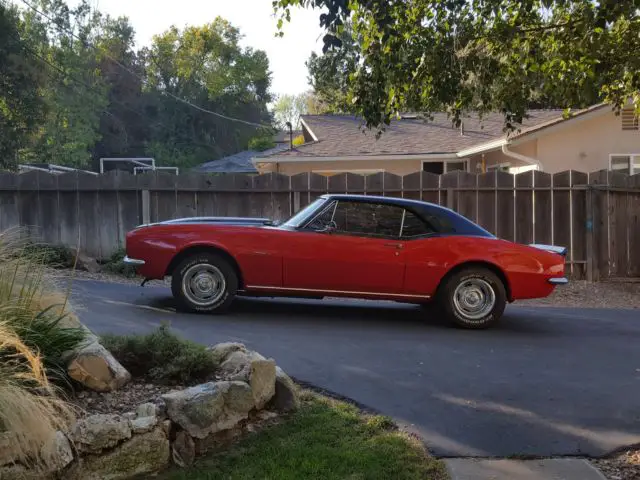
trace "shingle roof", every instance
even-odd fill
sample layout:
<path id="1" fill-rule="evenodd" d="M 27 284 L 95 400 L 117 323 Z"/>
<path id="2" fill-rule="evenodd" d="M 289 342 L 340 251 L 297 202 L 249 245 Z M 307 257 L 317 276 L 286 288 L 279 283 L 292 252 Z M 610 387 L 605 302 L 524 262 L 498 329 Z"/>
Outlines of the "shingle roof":
<path id="1" fill-rule="evenodd" d="M 194 172 L 209 173 L 258 173 L 252 162 L 252 158 L 259 156 L 267 156 L 282 152 L 289 149 L 289 144 L 281 144 L 271 149 L 261 152 L 250 150 L 243 151 L 230 156 L 201 164 L 193 169 Z"/>
<path id="2" fill-rule="evenodd" d="M 326 157 L 364 155 L 453 153 L 504 137 L 504 117 L 500 114 L 489 114 L 480 119 L 475 115 L 465 116 L 463 123 L 463 130 L 453 127 L 451 120 L 446 113 L 435 113 L 432 120 L 404 117 L 391 123 L 379 138 L 375 138 L 375 131 L 369 130 L 362 131 L 362 120 L 352 116 L 326 115 L 306 115 L 301 118 L 319 141 L 304 144 L 291 151 L 281 153 L 277 156 Z M 521 126 L 523 130 L 557 119 L 562 116 L 562 110 L 531 110 Z M 259 157 L 267 156 L 264 151 Z"/>

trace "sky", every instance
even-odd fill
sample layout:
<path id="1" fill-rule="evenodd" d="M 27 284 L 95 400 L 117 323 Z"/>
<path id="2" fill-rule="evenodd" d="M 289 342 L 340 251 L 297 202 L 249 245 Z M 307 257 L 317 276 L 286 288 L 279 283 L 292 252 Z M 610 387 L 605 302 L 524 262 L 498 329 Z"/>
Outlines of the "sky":
<path id="1" fill-rule="evenodd" d="M 138 46 L 148 45 L 154 35 L 162 32 L 172 25 L 182 28 L 187 25 L 201 25 L 212 21 L 217 16 L 223 17 L 239 28 L 244 37 L 243 45 L 266 51 L 269 58 L 272 75 L 272 93 L 279 95 L 301 93 L 309 89 L 305 64 L 312 51 L 321 52 L 323 32 L 319 26 L 320 10 L 293 9 L 291 23 L 285 25 L 283 38 L 275 38 L 277 20 L 273 15 L 271 0 L 91 0 L 92 5 L 99 10 L 112 16 L 127 16 L 135 29 Z M 73 5 L 76 1 L 70 0 L 68 4 Z"/>

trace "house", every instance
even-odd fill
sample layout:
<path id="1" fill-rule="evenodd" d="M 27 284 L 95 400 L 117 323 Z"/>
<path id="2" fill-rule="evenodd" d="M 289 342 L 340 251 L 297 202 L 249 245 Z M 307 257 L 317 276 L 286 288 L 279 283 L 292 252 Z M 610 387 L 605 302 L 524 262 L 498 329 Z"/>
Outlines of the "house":
<path id="1" fill-rule="evenodd" d="M 281 131 L 276 134 L 273 139 L 275 144 L 273 148 L 261 152 L 253 150 L 245 150 L 232 155 L 208 162 L 202 164 L 192 169 L 194 173 L 250 173 L 257 174 L 258 172 L 252 161 L 255 156 L 274 155 L 290 149 L 291 143 L 291 137 L 290 132 Z M 293 131 L 293 138 L 302 133 L 301 131 Z"/>
<path id="2" fill-rule="evenodd" d="M 305 144 L 291 150 L 258 155 L 252 161 L 260 173 L 277 172 L 290 175 L 307 172 L 329 175 L 345 172 L 367 174 L 385 171 L 403 176 L 420 170 L 439 174 L 457 170 L 480 172 L 498 169 L 514 173 L 537 169 L 551 173 L 572 169 L 588 172 L 609 169 L 631 173 L 640 173 L 640 132 L 638 118 L 632 108 L 625 109 L 617 115 L 608 104 L 600 104 L 577 112 L 565 119 L 562 110 L 531 110 L 517 131 L 507 135 L 503 131 L 504 118 L 501 114 L 484 115 L 481 119 L 476 115 L 469 115 L 464 118 L 460 128 L 454 128 L 446 114 L 435 114 L 428 120 L 415 115 L 405 115 L 391 123 L 377 140 L 374 131 L 363 131 L 360 119 L 350 116 L 318 115 L 304 115 L 301 120 Z"/>

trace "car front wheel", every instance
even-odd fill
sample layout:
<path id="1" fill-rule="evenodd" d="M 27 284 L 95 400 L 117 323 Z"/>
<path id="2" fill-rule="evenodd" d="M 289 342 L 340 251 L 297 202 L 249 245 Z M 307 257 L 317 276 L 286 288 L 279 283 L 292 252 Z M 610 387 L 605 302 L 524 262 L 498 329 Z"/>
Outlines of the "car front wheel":
<path id="1" fill-rule="evenodd" d="M 176 268 L 172 276 L 172 292 L 181 310 L 196 312 L 217 313 L 226 310 L 234 300 L 238 287 L 238 276 L 232 265 L 224 258 L 218 255 L 210 253 L 198 253 L 184 259 Z"/>
<path id="2" fill-rule="evenodd" d="M 507 300 L 505 287 L 501 279 L 491 270 L 483 268 L 468 268 L 455 273 L 448 278 L 439 293 L 438 301 L 446 317 L 457 326 L 469 329 L 483 329 L 495 325 L 501 318 L 505 308 Z"/>

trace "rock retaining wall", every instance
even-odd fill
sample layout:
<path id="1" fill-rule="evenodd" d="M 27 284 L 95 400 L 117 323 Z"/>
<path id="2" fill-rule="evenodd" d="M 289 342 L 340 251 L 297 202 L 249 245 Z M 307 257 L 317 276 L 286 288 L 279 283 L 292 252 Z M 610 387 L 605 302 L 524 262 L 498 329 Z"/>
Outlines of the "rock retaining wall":
<path id="1" fill-rule="evenodd" d="M 159 396 L 152 402 L 141 404 L 133 411 L 122 414 L 96 414 L 83 417 L 65 434 L 58 432 L 56 442 L 59 459 L 56 472 L 32 472 L 21 465 L 11 463 L 11 456 L 0 456 L 0 476 L 1 480 L 63 477 L 67 480 L 118 480 L 161 471 L 173 464 L 180 466 L 190 465 L 199 454 L 205 453 L 210 446 L 228 442 L 246 431 L 255 430 L 255 424 L 267 421 L 282 413 L 296 409 L 298 405 L 297 386 L 271 359 L 266 359 L 258 353 L 247 349 L 242 344 L 224 343 L 210 348 L 218 362 L 222 380 L 173 391 Z"/>

